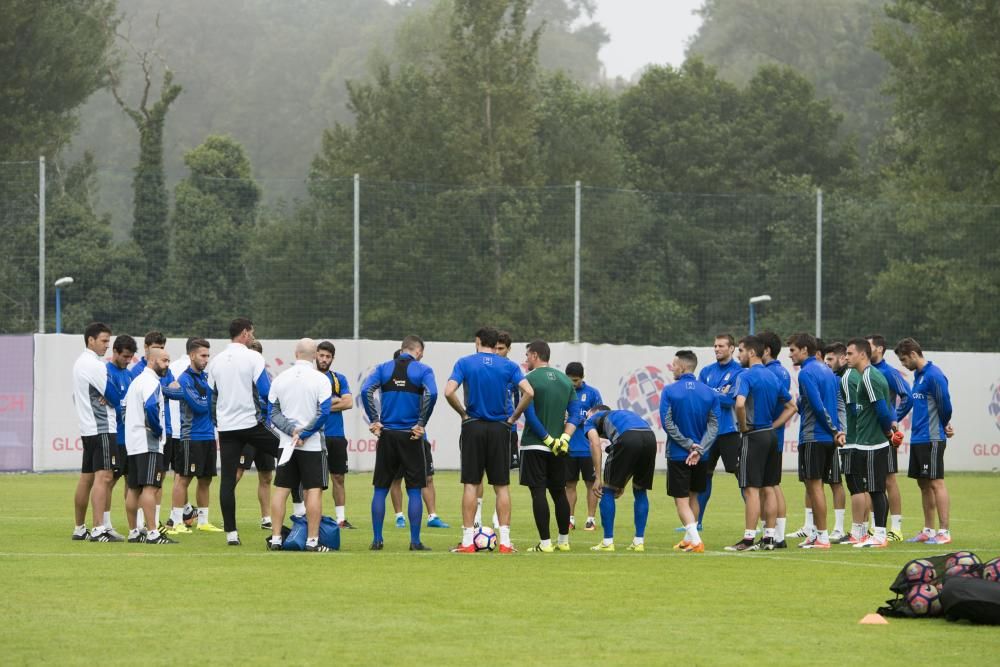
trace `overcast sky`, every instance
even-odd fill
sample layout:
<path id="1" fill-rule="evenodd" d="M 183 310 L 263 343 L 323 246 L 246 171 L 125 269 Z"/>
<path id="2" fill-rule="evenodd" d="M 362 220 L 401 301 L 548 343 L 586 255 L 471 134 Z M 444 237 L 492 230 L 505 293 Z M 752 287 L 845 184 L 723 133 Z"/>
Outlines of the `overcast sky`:
<path id="1" fill-rule="evenodd" d="M 676 66 L 682 64 L 687 40 L 697 32 L 702 19 L 691 12 L 703 6 L 702 0 L 598 0 L 594 19 L 605 27 L 610 34 L 610 43 L 601 50 L 600 57 L 605 65 L 607 77 L 621 76 L 628 79 L 646 64 L 670 64 Z"/>

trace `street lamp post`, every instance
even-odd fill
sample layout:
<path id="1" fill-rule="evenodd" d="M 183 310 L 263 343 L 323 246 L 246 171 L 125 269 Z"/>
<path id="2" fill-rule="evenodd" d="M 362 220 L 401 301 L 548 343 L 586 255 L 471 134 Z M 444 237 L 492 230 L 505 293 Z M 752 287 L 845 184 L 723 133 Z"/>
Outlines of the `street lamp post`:
<path id="1" fill-rule="evenodd" d="M 55 296 L 55 318 L 56 316 L 55 329 L 55 333 L 61 333 L 62 328 L 61 317 L 61 289 L 70 285 L 74 282 L 74 278 L 66 276 L 55 281 L 54 285 L 56 289 Z"/>
<path id="2" fill-rule="evenodd" d="M 749 331 L 750 335 L 754 335 L 755 331 L 755 305 L 761 303 L 770 302 L 772 298 L 768 295 L 759 295 L 749 299 Z"/>

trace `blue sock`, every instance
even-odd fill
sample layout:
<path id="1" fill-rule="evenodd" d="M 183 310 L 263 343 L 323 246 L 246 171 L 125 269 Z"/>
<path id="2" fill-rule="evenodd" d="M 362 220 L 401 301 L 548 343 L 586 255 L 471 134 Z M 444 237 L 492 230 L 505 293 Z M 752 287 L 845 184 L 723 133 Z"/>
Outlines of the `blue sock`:
<path id="1" fill-rule="evenodd" d="M 614 532 L 614 526 L 616 507 L 614 495 L 615 491 L 608 487 L 604 487 L 602 496 L 599 504 L 603 531 L 605 539 L 612 539 Z"/>
<path id="2" fill-rule="evenodd" d="M 649 511 L 649 501 L 646 489 L 633 489 L 634 501 L 634 513 L 635 533 L 636 537 L 644 538 L 644 533 L 647 522 Z"/>
<path id="3" fill-rule="evenodd" d="M 708 503 L 712 493 L 712 486 L 714 474 L 706 476 L 706 483 L 705 490 L 698 495 L 699 513 L 697 520 L 698 526 L 702 525 L 703 518 Z"/>
<path id="4" fill-rule="evenodd" d="M 423 503 L 420 489 L 411 489 L 407 486 L 408 508 L 408 517 L 410 524 L 411 543 L 416 544 L 420 544 L 420 533 L 422 518 L 422 511 Z"/>
<path id="5" fill-rule="evenodd" d="M 386 499 L 389 492 L 389 488 L 381 488 L 375 487 L 371 507 L 372 520 L 374 537 L 375 542 L 383 542 L 383 526 L 386 508 Z"/>

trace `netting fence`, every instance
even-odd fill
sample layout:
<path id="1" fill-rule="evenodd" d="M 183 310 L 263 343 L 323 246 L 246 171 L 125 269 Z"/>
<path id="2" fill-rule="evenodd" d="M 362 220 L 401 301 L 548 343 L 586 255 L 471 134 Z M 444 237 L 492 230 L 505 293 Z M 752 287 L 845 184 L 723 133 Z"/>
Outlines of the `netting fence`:
<path id="1" fill-rule="evenodd" d="M 393 339 L 412 332 L 434 340 L 467 340 L 483 322 L 510 330 L 514 338 L 659 345 L 702 345 L 718 332 L 747 332 L 751 296 L 771 296 L 756 306 L 756 329 L 819 331 L 826 340 L 880 332 L 890 340 L 912 334 L 929 349 L 995 350 L 1000 319 L 995 299 L 1000 291 L 1000 247 L 994 240 L 1000 207 L 926 202 L 901 203 L 814 192 L 782 195 L 707 195 L 643 192 L 572 185 L 536 188 L 466 187 L 346 178 L 310 181 L 306 198 L 288 204 L 258 203 L 276 183 L 204 178 L 186 181 L 175 189 L 165 242 L 149 249 L 111 236 L 109 220 L 55 187 L 48 188 L 44 328 L 38 321 L 38 164 L 0 164 L 0 221 L 7 241 L 0 293 L 0 333 L 54 330 L 54 279 L 66 275 L 75 281 L 63 294 L 63 331 L 79 332 L 88 321 L 101 318 L 118 331 L 141 332 L 155 327 L 171 335 L 224 336 L 230 318 L 249 314 L 262 336 Z"/>

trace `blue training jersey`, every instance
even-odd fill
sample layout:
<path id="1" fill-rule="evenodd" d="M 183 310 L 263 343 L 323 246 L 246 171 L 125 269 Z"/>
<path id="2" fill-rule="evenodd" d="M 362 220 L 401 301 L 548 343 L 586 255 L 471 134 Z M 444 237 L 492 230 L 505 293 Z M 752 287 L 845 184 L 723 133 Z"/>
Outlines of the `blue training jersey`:
<path id="1" fill-rule="evenodd" d="M 576 392 L 577 402 L 572 405 L 577 406 L 578 414 L 575 420 L 571 414 L 569 421 L 576 424 L 577 428 L 571 437 L 569 456 L 581 458 L 590 456 L 590 448 L 584 432 L 580 427 L 586 418 L 586 413 L 592 408 L 597 405 L 603 404 L 603 398 L 597 389 L 583 382 Z"/>
<path id="2" fill-rule="evenodd" d="M 347 378 L 342 374 L 328 369 L 324 374 L 331 383 L 332 397 L 334 401 L 342 397 L 351 393 Z M 324 431 L 324 435 L 334 437 L 344 437 L 345 435 L 343 411 L 338 410 L 330 412 L 326 420 Z"/>
<path id="3" fill-rule="evenodd" d="M 736 395 L 746 397 L 745 405 L 748 429 L 754 430 L 772 427 L 775 405 L 787 403 L 791 398 L 789 392 L 780 385 L 776 376 L 761 364 L 755 364 L 741 373 L 737 380 Z"/>
<path id="4" fill-rule="evenodd" d="M 911 446 L 946 440 L 945 428 L 952 419 L 952 407 L 947 378 L 939 367 L 928 361 L 922 370 L 916 372 L 911 393 L 913 414 L 911 428 Z"/>
<path id="5" fill-rule="evenodd" d="M 847 427 L 839 423 L 838 402 L 839 383 L 837 377 L 827 365 L 810 356 L 802 363 L 798 377 L 799 390 L 798 405 L 800 420 L 799 443 L 817 442 L 828 443 L 833 442 L 836 433 Z"/>
<path id="6" fill-rule="evenodd" d="M 909 413 L 912 407 L 911 388 L 899 370 L 889 365 L 883 356 L 881 362 L 872 365 L 883 374 L 889 386 L 890 397 L 889 407 L 894 416 L 894 420 L 899 422 Z"/>
<path id="7" fill-rule="evenodd" d="M 720 403 L 720 413 L 719 436 L 734 432 L 738 429 L 735 414 L 735 387 L 738 378 L 745 370 L 736 359 L 731 358 L 729 362 L 723 364 L 716 362 L 702 368 L 697 379 L 719 393 Z"/>
<path id="8" fill-rule="evenodd" d="M 773 360 L 766 363 L 765 367 L 773 373 L 777 378 L 781 387 L 790 392 L 791 382 L 791 375 L 779 360 Z M 777 442 L 777 449 L 779 453 L 783 452 L 784 448 L 785 428 L 784 424 L 775 431 Z M 777 419 L 784 410 L 784 405 L 780 404 L 775 407 L 773 418 Z"/>
<path id="9" fill-rule="evenodd" d="M 132 380 L 132 376 L 128 369 L 122 369 L 111 362 L 106 363 L 109 381 L 113 382 L 118 389 L 121 400 L 116 402 L 114 407 L 116 415 L 116 443 L 121 446 L 125 446 L 124 429 L 124 415 L 125 397 L 129 386 Z"/>
<path id="10" fill-rule="evenodd" d="M 189 366 L 180 376 L 177 381 L 180 385 L 181 391 L 179 395 L 180 411 L 180 418 L 179 439 L 191 441 L 215 441 L 215 425 L 212 413 L 213 392 L 208 382 L 208 377 L 205 371 L 199 373 Z"/>
<path id="11" fill-rule="evenodd" d="M 361 391 L 362 403 L 370 422 L 381 422 L 384 427 L 390 430 L 411 430 L 415 425 L 425 426 L 432 413 L 438 394 L 433 369 L 404 352 L 398 358 L 380 364 L 363 383 Z M 374 396 L 377 390 L 380 395 L 380 404 L 376 404 Z"/>
<path id="12" fill-rule="evenodd" d="M 705 384 L 697 380 L 692 372 L 683 375 L 664 388 L 661 394 L 659 413 L 662 426 L 667 435 L 666 458 L 676 461 L 684 461 L 694 446 L 701 446 L 703 453 L 708 451 L 715 440 L 718 431 L 719 413 L 719 395 Z"/>
<path id="13" fill-rule="evenodd" d="M 524 377 L 519 365 L 497 354 L 488 352 L 478 352 L 459 359 L 455 364 L 450 379 L 463 386 L 465 409 L 470 418 L 498 422 L 505 421 L 512 415 L 508 408 L 510 404 L 508 386 L 516 387 Z"/>
<path id="14" fill-rule="evenodd" d="M 628 410 L 611 410 L 597 413 L 588 418 L 584 424 L 583 431 L 585 435 L 595 429 L 599 437 L 609 440 L 611 446 L 614 446 L 625 432 L 637 430 L 652 431 L 644 419 Z"/>

